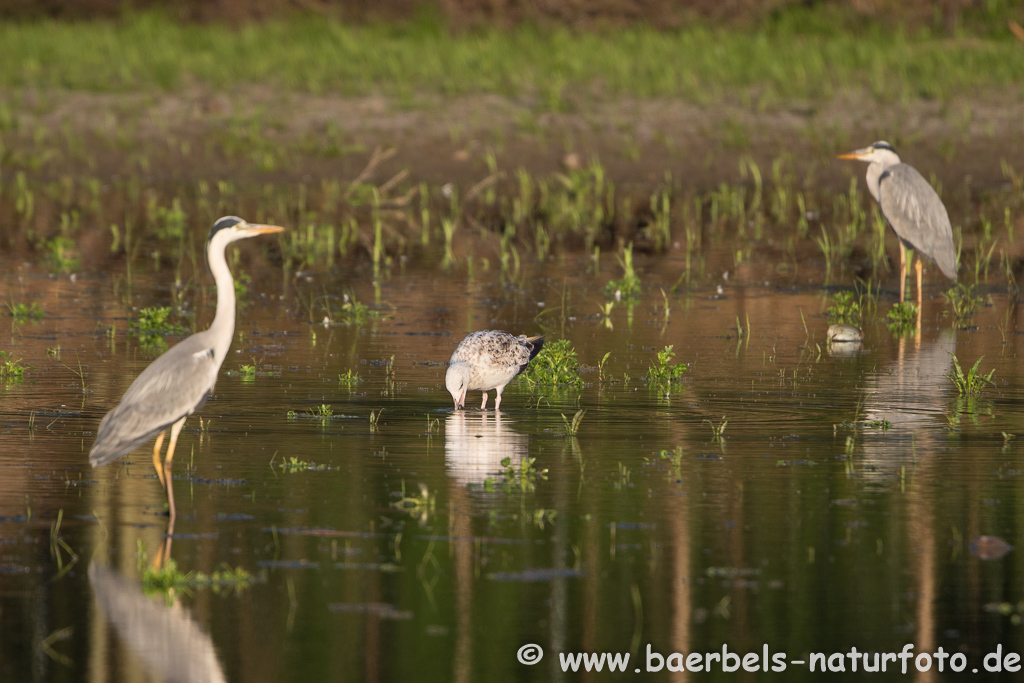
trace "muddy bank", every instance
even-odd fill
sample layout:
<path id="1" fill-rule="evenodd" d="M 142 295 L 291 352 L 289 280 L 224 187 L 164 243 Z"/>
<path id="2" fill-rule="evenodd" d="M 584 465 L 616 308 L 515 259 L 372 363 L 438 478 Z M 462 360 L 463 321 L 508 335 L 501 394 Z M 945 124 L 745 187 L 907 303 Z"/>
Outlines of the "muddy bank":
<path id="1" fill-rule="evenodd" d="M 411 102 L 382 97 L 353 98 L 279 93 L 267 88 L 247 88 L 231 95 L 195 86 L 181 93 L 114 94 L 28 90 L 3 94 L 13 113 L 5 139 L 9 167 L 25 159 L 27 174 L 48 180 L 87 168 L 102 175 L 124 173 L 143 155 L 147 159 L 143 173 L 152 182 L 186 178 L 225 178 L 279 181 L 350 177 L 364 167 L 374 146 L 396 149 L 394 156 L 377 169 L 382 176 L 406 169 L 413 181 L 474 183 L 487 171 L 486 155 L 491 152 L 502 169 L 544 174 L 598 159 L 614 182 L 644 186 L 660 182 L 669 171 L 698 191 L 736 180 L 739 158 L 751 157 L 763 166 L 782 154 L 791 157 L 798 174 L 823 184 L 845 183 L 857 166 L 834 161 L 835 154 L 877 139 L 890 140 L 910 162 L 952 188 L 967 179 L 980 189 L 1004 183 L 1000 161 L 1014 162 L 1024 151 L 1024 103 L 995 95 L 946 103 L 921 101 L 880 106 L 866 97 L 852 95 L 831 103 L 793 103 L 760 111 L 748 104 L 725 102 L 711 106 L 668 100 L 575 101 L 568 112 L 539 111 L 537 103 L 487 95 L 446 99 L 422 97 Z M 30 154 L 70 136 L 82 138 L 76 159 L 31 161 Z M 240 157 L 254 149 L 278 158 L 280 163 L 254 164 Z"/>
<path id="2" fill-rule="evenodd" d="M 762 110 L 735 100 L 708 107 L 678 100 L 572 99 L 569 111 L 547 112 L 535 102 L 492 96 L 398 100 L 381 97 L 308 96 L 253 87 L 228 94 L 194 86 L 179 93 L 113 94 L 27 90 L 3 93 L 8 112 L 3 135 L 5 177 L 11 179 L 0 191 L 0 219 L 5 249 L 32 259 L 49 259 L 59 271 L 87 263 L 100 267 L 126 253 L 153 253 L 168 266 L 178 262 L 182 245 L 173 235 L 189 233 L 196 244 L 218 215 L 237 214 L 313 229 L 296 250 L 295 267 L 332 263 L 335 255 L 368 254 L 387 259 L 414 257 L 446 217 L 459 229 L 454 251 L 473 249 L 467 237 L 490 235 L 505 256 L 509 240 L 532 251 L 618 249 L 633 241 L 640 251 L 660 252 L 682 239 L 695 245 L 722 227 L 753 243 L 765 237 L 790 244 L 790 251 L 817 253 L 816 237 L 858 220 L 850 211 L 871 210 L 860 164 L 836 160 L 835 155 L 883 138 L 893 143 L 907 161 L 936 183 L 968 250 L 980 225 L 1019 225 L 1024 104 L 997 96 L 946 103 L 919 101 L 882 107 L 858 95 L 827 103 L 796 103 Z M 843 248 L 844 257 L 863 258 L 871 249 L 850 243 Z"/>

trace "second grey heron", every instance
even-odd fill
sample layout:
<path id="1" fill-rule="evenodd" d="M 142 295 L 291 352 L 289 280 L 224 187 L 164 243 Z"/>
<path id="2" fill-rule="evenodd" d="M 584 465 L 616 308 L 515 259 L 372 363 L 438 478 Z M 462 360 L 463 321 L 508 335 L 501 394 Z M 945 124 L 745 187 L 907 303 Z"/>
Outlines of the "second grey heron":
<path id="1" fill-rule="evenodd" d="M 495 410 L 499 410 L 502 392 L 506 385 L 526 368 L 529 363 L 540 351 L 543 345 L 543 336 L 528 337 L 522 336 L 517 337 L 507 332 L 498 330 L 487 330 L 470 333 L 455 349 L 446 372 L 446 387 L 452 396 L 456 410 L 464 407 L 467 391 L 472 390 L 483 390 L 481 410 L 485 409 L 488 390 L 496 389 Z"/>
<path id="2" fill-rule="evenodd" d="M 957 265 L 950 220 L 947 211 L 937 193 L 918 171 L 911 166 L 902 162 L 893 147 L 887 142 L 879 141 L 865 148 L 841 155 L 839 159 L 855 159 L 869 162 L 866 178 L 869 191 L 880 207 L 882 214 L 899 239 L 900 245 L 900 302 L 904 302 L 906 271 L 906 247 L 913 248 L 919 256 L 915 264 L 917 283 L 917 302 L 919 310 L 921 305 L 922 256 L 933 260 L 947 278 L 955 281 Z"/>
<path id="3" fill-rule="evenodd" d="M 219 218 L 212 227 L 206 246 L 207 260 L 217 288 L 217 305 L 214 320 L 208 329 L 187 337 L 156 359 L 132 383 L 117 406 L 102 418 L 89 458 L 93 467 L 99 467 L 125 455 L 156 436 L 153 460 L 158 477 L 167 497 L 172 525 L 176 515 L 171 478 L 172 461 L 177 438 L 187 418 L 204 404 L 213 391 L 219 369 L 229 351 L 235 324 L 235 294 L 234 283 L 225 258 L 225 249 L 231 242 L 263 234 L 280 232 L 284 228 L 268 225 L 250 224 L 237 216 Z M 161 448 L 168 428 L 171 434 L 166 456 L 161 462 Z"/>

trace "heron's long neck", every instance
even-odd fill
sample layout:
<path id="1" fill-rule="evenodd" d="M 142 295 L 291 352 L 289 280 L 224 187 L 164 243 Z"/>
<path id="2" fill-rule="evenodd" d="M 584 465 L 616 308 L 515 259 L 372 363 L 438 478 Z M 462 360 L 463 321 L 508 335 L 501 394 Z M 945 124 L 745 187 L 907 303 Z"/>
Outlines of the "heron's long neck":
<path id="1" fill-rule="evenodd" d="M 233 280 L 225 258 L 225 248 L 210 248 L 209 260 L 210 268 L 215 280 L 217 292 L 217 304 L 215 318 L 209 330 L 214 341 L 213 345 L 216 363 L 220 365 L 226 356 L 232 340 L 235 323 L 235 293 Z"/>
<path id="2" fill-rule="evenodd" d="M 888 158 L 872 161 L 868 166 L 866 174 L 866 179 L 869 191 L 872 195 L 876 202 L 880 202 L 880 180 L 883 173 L 890 168 L 901 163 L 899 157 L 894 154 L 888 154 Z"/>
<path id="3" fill-rule="evenodd" d="M 876 202 L 880 202 L 879 187 L 879 181 L 881 176 L 885 169 L 882 163 L 878 162 L 873 162 L 868 165 L 866 176 L 866 180 L 869 191 Z"/>

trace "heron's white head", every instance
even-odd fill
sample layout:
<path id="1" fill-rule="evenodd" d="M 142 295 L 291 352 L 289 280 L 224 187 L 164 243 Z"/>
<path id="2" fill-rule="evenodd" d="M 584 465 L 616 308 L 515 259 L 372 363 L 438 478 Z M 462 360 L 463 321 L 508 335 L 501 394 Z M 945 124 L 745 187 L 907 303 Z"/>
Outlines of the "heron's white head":
<path id="1" fill-rule="evenodd" d="M 461 362 L 455 362 L 448 367 L 445 380 L 446 387 L 453 399 L 455 410 L 463 409 L 470 380 L 470 370 L 469 366 Z"/>
<path id="2" fill-rule="evenodd" d="M 264 234 L 282 232 L 284 228 L 272 225 L 252 224 L 236 216 L 225 216 L 215 222 L 209 234 L 204 254 L 207 260 L 207 264 L 213 271 L 215 263 L 223 262 L 225 250 L 228 245 L 235 241 Z"/>
<path id="3" fill-rule="evenodd" d="M 853 159 L 865 161 L 871 163 L 878 163 L 885 167 L 900 163 L 900 158 L 893 147 L 888 142 L 882 141 L 878 141 L 867 147 L 848 153 L 839 155 L 838 158 L 843 159 Z"/>
<path id="4" fill-rule="evenodd" d="M 215 240 L 220 244 L 227 244 L 238 240 L 263 234 L 282 232 L 284 228 L 274 225 L 252 224 L 236 216 L 225 216 L 215 222 L 209 234 L 208 241 L 208 248 Z"/>

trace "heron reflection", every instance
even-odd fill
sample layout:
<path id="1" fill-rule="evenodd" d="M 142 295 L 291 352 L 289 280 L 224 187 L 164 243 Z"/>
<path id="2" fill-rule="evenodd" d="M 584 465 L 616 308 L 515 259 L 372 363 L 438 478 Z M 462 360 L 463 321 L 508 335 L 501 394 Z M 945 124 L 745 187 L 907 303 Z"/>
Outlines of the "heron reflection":
<path id="1" fill-rule="evenodd" d="M 467 413 L 463 411 L 455 411 L 447 417 L 445 423 L 445 459 L 449 475 L 462 485 L 479 484 L 498 475 L 509 466 L 518 469 L 528 454 L 528 436 L 511 429 L 511 421 L 503 419 L 500 413 Z M 505 458 L 510 462 L 503 466 Z"/>
<path id="2" fill-rule="evenodd" d="M 890 471 L 893 466 L 901 462 L 912 462 L 916 457 L 915 451 L 934 448 L 945 433 L 941 430 L 940 416 L 944 414 L 949 397 L 950 382 L 946 377 L 952 371 L 952 356 L 956 349 L 955 330 L 941 331 L 935 339 L 923 343 L 920 336 L 900 339 L 896 360 L 868 377 L 864 400 L 865 416 L 868 423 L 884 427 L 876 432 L 884 438 L 868 438 L 863 442 L 866 463 L 876 465 L 878 471 Z M 912 448 L 907 448 L 907 440 L 912 441 Z M 869 430 L 870 435 L 877 430 Z"/>
<path id="3" fill-rule="evenodd" d="M 146 679 L 162 680 L 168 683 L 217 683 L 226 680 L 211 639 L 179 604 L 168 605 L 145 596 L 140 584 L 93 560 L 89 567 L 88 575 L 97 603 L 118 636 L 121 643 L 130 651 L 147 675 Z"/>

